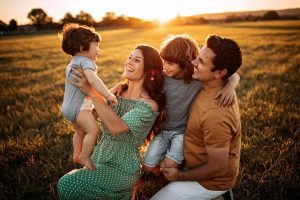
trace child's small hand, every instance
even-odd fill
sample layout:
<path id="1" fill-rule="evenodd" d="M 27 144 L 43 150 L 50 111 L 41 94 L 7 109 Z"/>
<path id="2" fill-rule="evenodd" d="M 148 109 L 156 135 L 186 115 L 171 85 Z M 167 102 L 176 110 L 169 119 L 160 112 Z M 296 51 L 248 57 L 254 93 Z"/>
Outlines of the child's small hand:
<path id="1" fill-rule="evenodd" d="M 117 105 L 118 101 L 115 95 L 111 94 L 107 99 L 108 100 L 114 105 Z"/>
<path id="2" fill-rule="evenodd" d="M 110 92 L 116 96 L 120 96 L 121 92 L 122 94 L 123 88 L 123 83 L 117 83 L 114 87 L 110 89 Z"/>
<path id="3" fill-rule="evenodd" d="M 218 99 L 217 104 L 217 105 L 221 107 L 230 106 L 235 102 L 236 97 L 236 93 L 235 89 L 231 86 L 229 85 L 231 84 L 226 84 L 215 96 L 215 97 L 213 98 Z"/>

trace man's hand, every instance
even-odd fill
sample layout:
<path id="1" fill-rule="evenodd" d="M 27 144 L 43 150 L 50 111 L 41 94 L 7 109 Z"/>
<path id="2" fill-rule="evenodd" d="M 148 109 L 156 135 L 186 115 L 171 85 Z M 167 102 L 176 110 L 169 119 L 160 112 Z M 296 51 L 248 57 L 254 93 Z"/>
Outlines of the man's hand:
<path id="1" fill-rule="evenodd" d="M 83 72 L 83 70 L 77 67 L 72 67 L 69 82 L 72 84 L 76 86 L 84 93 L 88 96 L 90 96 L 92 92 L 92 90 Z"/>
<path id="2" fill-rule="evenodd" d="M 167 180 L 172 181 L 176 181 L 180 180 L 181 177 L 180 176 L 182 172 L 179 169 L 175 168 L 162 168 L 162 170 Z"/>

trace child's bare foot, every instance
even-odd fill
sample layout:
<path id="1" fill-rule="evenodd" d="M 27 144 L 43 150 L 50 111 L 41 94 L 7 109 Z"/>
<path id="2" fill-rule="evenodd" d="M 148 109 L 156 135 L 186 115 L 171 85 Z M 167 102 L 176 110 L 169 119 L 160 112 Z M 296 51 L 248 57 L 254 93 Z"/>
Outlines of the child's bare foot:
<path id="1" fill-rule="evenodd" d="M 151 172 L 156 176 L 161 176 L 159 175 L 163 172 L 161 170 L 157 170 L 159 171 Z"/>
<path id="2" fill-rule="evenodd" d="M 162 172 L 159 165 L 155 167 L 150 171 L 156 176 L 160 176 L 160 175 Z"/>
<path id="3" fill-rule="evenodd" d="M 87 169 L 91 170 L 95 170 L 96 168 L 96 167 L 93 163 L 89 156 L 85 157 L 87 156 L 80 155 L 80 163 L 84 165 L 84 167 L 85 165 Z"/>
<path id="4" fill-rule="evenodd" d="M 80 163 L 80 160 L 79 155 L 73 155 L 73 162 L 78 163 Z"/>

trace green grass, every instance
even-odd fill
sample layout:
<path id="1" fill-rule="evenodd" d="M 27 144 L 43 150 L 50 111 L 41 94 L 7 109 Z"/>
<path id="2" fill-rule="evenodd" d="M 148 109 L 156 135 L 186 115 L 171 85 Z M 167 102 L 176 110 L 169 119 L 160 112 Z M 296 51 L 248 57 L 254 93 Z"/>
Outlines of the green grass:
<path id="1" fill-rule="evenodd" d="M 300 199 L 300 183 L 299 179 L 300 165 L 300 80 L 300 21 L 279 21 L 277 22 L 260 22 L 189 26 L 147 29 L 98 30 L 103 40 L 100 46 L 102 53 L 97 62 L 99 69 L 98 74 L 109 88 L 120 81 L 123 70 L 124 61 L 135 46 L 140 43 L 148 43 L 158 48 L 161 41 L 169 34 L 188 33 L 202 45 L 206 36 L 210 33 L 218 34 L 236 40 L 242 48 L 244 59 L 243 64 L 239 71 L 241 78 L 237 93 L 239 99 L 242 124 L 242 145 L 240 173 L 236 185 L 233 190 L 236 199 Z M 48 35 L 20 36 L 4 37 L 0 38 L 0 167 L 1 171 L 0 180 L 0 199 L 57 199 L 56 184 L 60 177 L 71 169 L 79 166 L 71 162 L 71 138 L 73 134 L 71 127 L 61 116 L 60 111 L 63 96 L 65 68 L 70 59 L 60 50 L 60 42 L 56 34 Z M 139 192 L 135 195 L 137 199 L 147 199 L 167 182 L 163 178 L 157 179 L 148 175 L 141 183 Z"/>

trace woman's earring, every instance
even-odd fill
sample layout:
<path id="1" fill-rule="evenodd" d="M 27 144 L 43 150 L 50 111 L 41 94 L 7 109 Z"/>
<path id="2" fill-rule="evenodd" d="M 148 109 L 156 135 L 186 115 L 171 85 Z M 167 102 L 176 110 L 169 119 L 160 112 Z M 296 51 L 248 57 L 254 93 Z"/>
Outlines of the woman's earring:
<path id="1" fill-rule="evenodd" d="M 150 80 L 152 80 L 152 82 L 155 78 L 155 69 L 150 69 L 149 72 L 150 76 Z"/>

